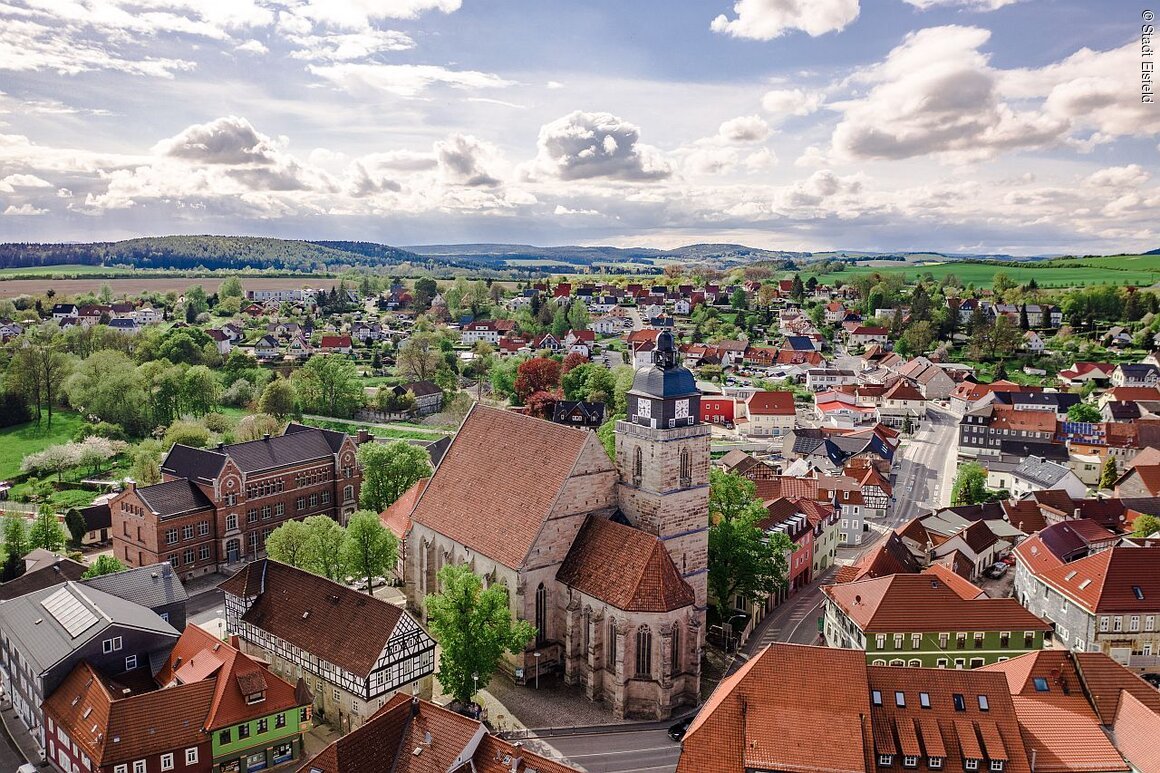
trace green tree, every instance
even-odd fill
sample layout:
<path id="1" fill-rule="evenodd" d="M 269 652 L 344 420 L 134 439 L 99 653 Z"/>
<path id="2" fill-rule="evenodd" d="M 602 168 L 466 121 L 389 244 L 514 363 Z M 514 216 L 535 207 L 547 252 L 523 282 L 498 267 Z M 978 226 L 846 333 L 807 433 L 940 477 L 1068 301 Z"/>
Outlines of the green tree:
<path id="1" fill-rule="evenodd" d="M 1136 517 L 1132 522 L 1132 537 L 1143 538 L 1149 537 L 1160 531 L 1160 518 L 1153 515 L 1145 514 Z"/>
<path id="2" fill-rule="evenodd" d="M 395 535 L 383 526 L 379 519 L 378 513 L 361 509 L 350 516 L 346 530 L 347 539 L 344 544 L 345 560 L 348 571 L 354 575 L 365 578 L 367 582 L 367 593 L 373 595 L 373 578 L 387 575 L 396 563 L 398 544 Z"/>
<path id="3" fill-rule="evenodd" d="M 573 330 L 586 330 L 589 323 L 589 314 L 586 305 L 577 299 L 569 306 L 568 313 L 568 321 L 569 327 Z"/>
<path id="4" fill-rule="evenodd" d="M 727 622 L 736 596 L 755 603 L 784 586 L 788 570 L 788 558 L 793 548 L 788 538 L 780 532 L 766 534 L 758 524 L 768 514 L 757 497 L 754 482 L 713 468 L 711 472 L 709 509 L 710 525 L 708 540 L 709 562 L 708 585 L 721 622 Z"/>
<path id="5" fill-rule="evenodd" d="M 43 505 L 33 521 L 29 533 L 29 541 L 32 546 L 55 552 L 64 548 L 67 538 L 65 530 L 49 505 Z"/>
<path id="6" fill-rule="evenodd" d="M 206 365 L 197 365 L 190 368 L 184 375 L 182 386 L 182 403 L 186 411 L 196 416 L 202 416 L 212 411 L 219 405 L 221 394 L 221 385 L 217 376 Z"/>
<path id="7" fill-rule="evenodd" d="M 296 396 L 294 388 L 290 380 L 280 377 L 276 377 L 267 384 L 258 401 L 258 408 L 260 412 L 272 415 L 280 420 L 292 415 L 295 410 Z"/>
<path id="8" fill-rule="evenodd" d="M 130 475 L 137 485 L 145 486 L 161 482 L 160 459 L 164 449 L 161 443 L 155 440 L 145 440 L 133 450 L 131 456 L 132 460 L 131 464 Z"/>
<path id="9" fill-rule="evenodd" d="M 177 420 L 165 431 L 164 442 L 166 447 L 178 444 L 195 448 L 205 448 L 209 443 L 210 434 L 207 428 L 199 422 L 186 420 Z"/>
<path id="10" fill-rule="evenodd" d="M 422 448 L 400 440 L 385 444 L 372 442 L 362 444 L 358 450 L 358 459 L 363 468 L 363 479 L 360 490 L 360 505 L 364 508 L 378 513 L 393 503 L 421 478 L 428 477 L 432 474 L 428 453 Z"/>
<path id="11" fill-rule="evenodd" d="M 416 280 L 414 284 L 413 303 L 414 308 L 419 311 L 424 311 L 429 308 L 432 300 L 438 292 L 436 281 L 430 278 L 424 277 Z"/>
<path id="12" fill-rule="evenodd" d="M 1003 271 L 997 271 L 992 278 L 992 287 L 994 292 L 998 298 L 1002 298 L 1005 293 L 1018 285 Z"/>
<path id="13" fill-rule="evenodd" d="M 626 414 L 618 413 L 610 416 L 597 430 L 597 435 L 610 459 L 615 460 L 615 429 L 617 421 L 622 421 L 626 419 Z"/>
<path id="14" fill-rule="evenodd" d="M 1099 483 L 1099 487 L 1103 489 L 1110 489 L 1114 488 L 1119 476 L 1116 460 L 1113 456 L 1109 455 L 1102 466 Z"/>
<path id="15" fill-rule="evenodd" d="M 448 564 L 440 570 L 438 576 L 441 593 L 427 596 L 428 624 L 441 648 L 440 667 L 436 675 L 444 691 L 463 704 L 471 703 L 477 684 L 487 685 L 505 653 L 517 654 L 536 636 L 536 628 L 526 621 L 513 619 L 509 606 L 508 591 L 501 585 L 495 584 L 484 590 L 480 578 L 472 573 L 468 566 L 461 564 Z"/>
<path id="16" fill-rule="evenodd" d="M 418 381 L 429 380 L 434 376 L 442 361 L 437 338 L 433 333 L 416 333 L 401 344 L 398 352 L 396 364 L 399 375 Z"/>
<path id="17" fill-rule="evenodd" d="M 1075 422 L 1098 423 L 1101 419 L 1101 415 L 1099 409 L 1092 404 L 1080 402 L 1069 407 L 1067 411 L 1067 416 L 1070 421 Z"/>
<path id="18" fill-rule="evenodd" d="M 65 388 L 70 404 L 79 411 L 96 416 L 101 420 L 121 425 L 129 435 L 141 437 L 150 431 L 148 409 L 149 403 L 142 383 L 132 361 L 125 353 L 102 349 L 83 360 L 65 383 Z"/>
<path id="19" fill-rule="evenodd" d="M 987 471 L 977 463 L 971 462 L 961 465 L 958 469 L 953 485 L 951 495 L 952 505 L 957 506 L 979 504 L 987 501 L 988 497 L 986 486 Z"/>
<path id="20" fill-rule="evenodd" d="M 218 290 L 218 295 L 219 299 L 236 298 L 240 299 L 244 297 L 245 293 L 240 279 L 236 276 L 228 276 L 221 284 Z"/>
<path id="21" fill-rule="evenodd" d="M 268 557 L 274 560 L 302 569 L 312 572 L 310 543 L 311 531 L 303 521 L 290 520 L 275 528 L 266 540 L 265 544 Z"/>
<path id="22" fill-rule="evenodd" d="M 293 375 L 292 380 L 305 412 L 338 417 L 350 417 L 363 402 L 363 392 L 355 364 L 338 353 L 310 357 L 304 367 Z"/>
<path id="23" fill-rule="evenodd" d="M 88 579 L 103 575 L 116 573 L 125 570 L 126 566 L 119 560 L 110 554 L 100 554 L 82 575 L 82 579 Z"/>
<path id="24" fill-rule="evenodd" d="M 803 300 L 805 293 L 805 288 L 799 274 L 795 273 L 792 279 L 791 284 L 790 296 L 792 300 L 799 303 Z"/>
<path id="25" fill-rule="evenodd" d="M 5 549 L 9 557 L 23 558 L 33 547 L 30 541 L 28 522 L 23 516 L 16 513 L 5 513 L 3 520 L 3 533 Z"/>
<path id="26" fill-rule="evenodd" d="M 88 526 L 80 510 L 74 507 L 69 509 L 66 513 L 65 520 L 65 524 L 71 537 L 70 542 L 71 546 L 77 548 L 81 546 L 84 537 L 88 531 Z"/>
<path id="27" fill-rule="evenodd" d="M 748 308 L 748 297 L 743 288 L 739 287 L 730 295 L 730 305 L 736 310 L 741 311 Z"/>
<path id="28" fill-rule="evenodd" d="M 561 381 L 565 398 L 569 400 L 580 400 L 596 402 L 609 402 L 613 398 L 616 384 L 612 371 L 597 363 L 585 363 L 574 368 L 563 375 Z"/>
<path id="29" fill-rule="evenodd" d="M 332 518 L 326 515 L 316 515 L 306 518 L 303 522 L 308 529 L 307 552 L 307 565 L 312 572 L 323 576 L 335 582 L 341 582 L 347 574 L 345 546 L 347 535 L 342 526 Z"/>

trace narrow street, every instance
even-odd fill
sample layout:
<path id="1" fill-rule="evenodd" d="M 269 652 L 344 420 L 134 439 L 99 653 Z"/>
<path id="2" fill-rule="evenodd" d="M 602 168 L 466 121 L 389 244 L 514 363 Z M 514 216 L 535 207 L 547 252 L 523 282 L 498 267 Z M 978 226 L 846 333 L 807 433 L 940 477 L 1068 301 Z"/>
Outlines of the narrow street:
<path id="1" fill-rule="evenodd" d="M 554 736 L 543 740 L 572 763 L 582 767 L 590 773 L 616 773 L 632 771 L 642 773 L 667 773 L 675 769 L 680 753 L 680 745 L 670 740 L 665 729 L 649 729 L 636 731 L 619 731 L 569 736 Z"/>

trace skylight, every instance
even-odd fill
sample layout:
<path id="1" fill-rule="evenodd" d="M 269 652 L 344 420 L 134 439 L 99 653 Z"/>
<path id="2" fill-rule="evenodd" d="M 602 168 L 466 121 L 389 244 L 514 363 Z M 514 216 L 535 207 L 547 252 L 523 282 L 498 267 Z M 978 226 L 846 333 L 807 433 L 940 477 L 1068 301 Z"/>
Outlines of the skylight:
<path id="1" fill-rule="evenodd" d="M 1079 589 L 1084 589 L 1090 585 L 1092 581 L 1091 578 L 1083 580 L 1079 585 Z"/>
<path id="2" fill-rule="evenodd" d="M 1037 692 L 1049 692 L 1049 685 L 1047 679 L 1042 677 L 1035 677 L 1033 680 L 1034 687 Z"/>
<path id="3" fill-rule="evenodd" d="M 1144 594 L 1142 588 L 1139 586 L 1132 586 L 1133 593 L 1138 600 L 1144 600 Z"/>
<path id="4" fill-rule="evenodd" d="M 1064 577 L 1065 581 L 1069 581 L 1073 579 L 1078 573 L 1076 570 L 1072 570 Z"/>
<path id="5" fill-rule="evenodd" d="M 70 637 L 75 638 L 98 622 L 98 616 L 85 606 L 66 586 L 59 589 L 41 601 L 41 606 L 66 630 Z"/>

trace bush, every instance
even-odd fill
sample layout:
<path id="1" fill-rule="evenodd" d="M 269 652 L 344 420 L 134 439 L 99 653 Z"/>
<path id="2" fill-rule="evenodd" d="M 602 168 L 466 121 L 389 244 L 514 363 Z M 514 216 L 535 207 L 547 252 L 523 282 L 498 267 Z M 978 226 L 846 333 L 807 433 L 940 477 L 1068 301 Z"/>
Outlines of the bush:
<path id="1" fill-rule="evenodd" d="M 212 412 L 202 416 L 202 423 L 210 432 L 221 433 L 225 432 L 231 428 L 231 423 L 227 416 L 220 413 Z"/>
<path id="2" fill-rule="evenodd" d="M 82 441 L 89 437 L 99 437 L 114 440 L 126 440 L 126 435 L 121 425 L 111 422 L 102 421 L 92 424 L 84 424 L 77 431 L 74 436 L 74 440 L 78 441 Z"/>
<path id="3" fill-rule="evenodd" d="M 258 391 L 252 382 L 244 378 L 239 378 L 222 393 L 221 402 L 226 405 L 237 407 L 245 407 L 252 403 L 256 396 Z"/>
<path id="4" fill-rule="evenodd" d="M 167 447 L 176 444 L 180 444 L 197 448 L 205 448 L 209 441 L 209 431 L 202 423 L 184 419 L 173 422 L 164 434 L 164 442 Z"/>

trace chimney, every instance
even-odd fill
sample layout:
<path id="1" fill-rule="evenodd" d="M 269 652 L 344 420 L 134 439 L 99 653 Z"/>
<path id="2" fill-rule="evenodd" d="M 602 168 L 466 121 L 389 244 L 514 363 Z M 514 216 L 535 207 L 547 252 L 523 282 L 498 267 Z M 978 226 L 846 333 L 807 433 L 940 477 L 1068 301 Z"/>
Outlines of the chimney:
<path id="1" fill-rule="evenodd" d="M 418 716 L 420 708 L 420 702 L 418 696 L 414 695 L 411 702 L 411 716 L 413 717 Z"/>
<path id="2" fill-rule="evenodd" d="M 512 760 L 511 773 L 518 773 L 518 772 L 523 761 L 521 756 L 515 756 Z"/>
<path id="3" fill-rule="evenodd" d="M 270 433 L 264 433 L 263 438 L 263 440 L 268 441 L 271 439 Z"/>
<path id="4" fill-rule="evenodd" d="M 372 439 L 371 433 L 366 428 L 361 428 L 357 430 L 355 441 L 358 446 L 371 441 Z"/>

